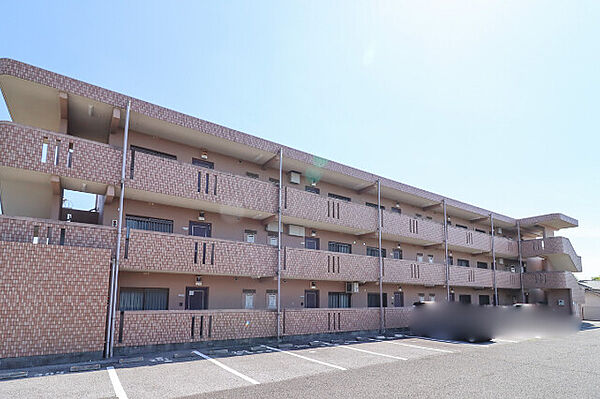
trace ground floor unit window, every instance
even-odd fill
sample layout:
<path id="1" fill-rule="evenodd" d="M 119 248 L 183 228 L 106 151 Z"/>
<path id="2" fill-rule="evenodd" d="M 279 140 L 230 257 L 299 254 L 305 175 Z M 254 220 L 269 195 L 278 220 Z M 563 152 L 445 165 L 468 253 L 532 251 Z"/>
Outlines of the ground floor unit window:
<path id="1" fill-rule="evenodd" d="M 380 305 L 380 294 L 378 293 L 368 293 L 367 298 L 367 303 L 368 307 L 379 307 Z M 383 293 L 383 307 L 387 307 L 387 293 Z"/>
<path id="2" fill-rule="evenodd" d="M 162 288 L 121 288 L 120 292 L 119 309 L 123 311 L 138 310 L 168 310 L 168 298 L 169 290 Z"/>
<path id="3" fill-rule="evenodd" d="M 328 301 L 328 308 L 351 308 L 351 293 L 333 292 L 329 292 Z"/>

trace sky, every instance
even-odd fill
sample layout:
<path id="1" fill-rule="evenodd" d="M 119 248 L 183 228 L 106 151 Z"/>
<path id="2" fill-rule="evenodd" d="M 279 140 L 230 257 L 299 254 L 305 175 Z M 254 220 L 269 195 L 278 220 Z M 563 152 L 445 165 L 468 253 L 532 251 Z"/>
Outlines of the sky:
<path id="1" fill-rule="evenodd" d="M 12 58 L 270 140 L 516 218 L 558 212 L 579 219 L 579 227 L 558 232 L 570 238 L 584 265 L 578 278 L 600 277 L 600 105 L 600 1 L 479 1 L 268 1 L 161 2 L 5 2 L 2 6 L 0 57 Z M 10 120 L 4 102 L 0 103 L 0 120 Z"/>

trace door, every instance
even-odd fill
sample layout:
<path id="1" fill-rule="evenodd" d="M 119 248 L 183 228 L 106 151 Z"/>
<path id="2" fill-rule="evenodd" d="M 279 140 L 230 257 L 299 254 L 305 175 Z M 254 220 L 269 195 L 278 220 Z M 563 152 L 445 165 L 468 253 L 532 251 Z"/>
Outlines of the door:
<path id="1" fill-rule="evenodd" d="M 305 290 L 305 308 L 319 308 L 319 291 L 317 290 Z"/>
<path id="2" fill-rule="evenodd" d="M 247 309 L 254 309 L 254 306 L 255 290 L 244 290 L 243 294 L 244 304 L 244 308 Z"/>
<path id="3" fill-rule="evenodd" d="M 459 295 L 459 302 L 463 304 L 471 304 L 471 295 Z"/>
<path id="4" fill-rule="evenodd" d="M 205 237 L 211 237 L 212 226 L 211 223 L 208 223 L 191 221 L 189 223 L 189 234 L 194 236 Z"/>
<path id="5" fill-rule="evenodd" d="M 490 303 L 490 299 L 489 295 L 479 295 L 479 305 L 489 305 Z"/>
<path id="6" fill-rule="evenodd" d="M 186 309 L 191 310 L 202 310 L 207 309 L 208 299 L 208 288 L 186 287 Z"/>
<path id="7" fill-rule="evenodd" d="M 403 292 L 395 292 L 394 295 L 394 307 L 404 307 L 404 299 Z"/>

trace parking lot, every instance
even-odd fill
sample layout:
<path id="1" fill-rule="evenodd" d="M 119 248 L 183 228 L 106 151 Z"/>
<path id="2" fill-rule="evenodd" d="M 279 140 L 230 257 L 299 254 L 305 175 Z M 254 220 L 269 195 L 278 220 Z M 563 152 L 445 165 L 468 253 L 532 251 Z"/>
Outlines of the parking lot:
<path id="1" fill-rule="evenodd" d="M 356 339 L 311 341 L 300 344 L 260 345 L 234 350 L 215 349 L 203 351 L 190 350 L 123 358 L 120 362 L 87 365 L 101 367 L 96 370 L 75 372 L 67 365 L 62 367 L 30 369 L 26 377 L 0 381 L 0 397 L 123 398 L 145 398 L 152 397 L 171 398 L 206 394 L 227 397 L 287 396 L 292 392 L 320 397 L 336 397 L 353 393 L 351 386 L 365 396 L 394 396 L 401 391 L 407 394 L 412 387 L 425 397 L 429 396 L 427 388 L 431 388 L 431 396 L 443 389 L 455 389 L 454 381 L 462 381 L 469 387 L 466 373 L 472 372 L 475 379 L 478 372 L 484 371 L 488 379 L 503 381 L 502 375 L 496 375 L 493 368 L 513 364 L 516 370 L 521 362 L 529 364 L 528 375 L 535 379 L 536 367 L 550 367 L 552 352 L 595 354 L 593 363 L 580 363 L 582 358 L 570 367 L 568 356 L 562 356 L 563 365 L 579 374 L 590 373 L 590 384 L 596 384 L 600 375 L 600 333 L 597 325 L 588 324 L 586 328 L 574 335 L 560 338 L 508 337 L 485 343 L 474 344 L 406 336 L 367 336 Z M 521 389 L 511 394 L 520 398 L 525 392 Z M 511 388 L 504 379 L 504 388 Z M 536 354 L 540 356 L 538 365 L 535 359 Z M 558 366 L 553 364 L 555 374 Z M 460 391 L 463 395 L 469 391 Z"/>

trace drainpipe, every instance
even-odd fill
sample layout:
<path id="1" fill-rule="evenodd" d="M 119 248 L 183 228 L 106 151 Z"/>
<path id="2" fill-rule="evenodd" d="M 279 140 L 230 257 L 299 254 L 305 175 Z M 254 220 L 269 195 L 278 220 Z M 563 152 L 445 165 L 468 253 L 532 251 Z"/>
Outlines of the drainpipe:
<path id="1" fill-rule="evenodd" d="M 522 299 L 522 303 L 525 303 L 525 297 L 524 290 L 523 277 L 524 269 L 523 271 L 522 252 L 521 232 L 520 229 L 520 221 L 517 220 L 516 225 L 517 225 L 518 241 L 518 251 L 520 271 L 520 286 Z"/>
<path id="2" fill-rule="evenodd" d="M 128 137 L 131 103 L 129 99 L 127 107 L 124 133 L 123 150 L 122 165 L 120 185 L 121 189 L 120 196 L 119 208 L 118 225 L 115 261 L 113 269 L 113 281 L 111 285 L 112 289 L 110 301 L 109 318 L 110 333 L 108 338 L 109 344 L 107 357 L 113 357 L 114 339 L 114 315 L 116 312 L 116 302 L 118 286 L 118 280 L 120 253 L 122 232 L 123 216 L 124 198 L 126 171 Z"/>
<path id="3" fill-rule="evenodd" d="M 378 233 L 379 263 L 379 286 L 380 308 L 380 332 L 384 333 L 385 327 L 384 323 L 383 294 L 383 269 L 382 246 L 382 221 L 381 198 L 381 191 L 380 180 L 377 180 L 378 209 L 378 225 L 377 229 Z"/>
<path id="4" fill-rule="evenodd" d="M 447 215 L 446 200 L 445 197 L 442 201 L 443 206 L 444 228 L 444 238 L 445 260 L 446 281 L 447 293 L 447 302 L 450 302 L 450 297 L 449 274 L 449 270 L 448 247 L 448 232 Z"/>
<path id="5" fill-rule="evenodd" d="M 114 282 L 115 262 L 115 258 L 111 256 L 110 282 L 109 297 L 108 314 L 106 330 L 106 334 L 105 349 L 104 356 L 109 358 L 110 348 L 110 343 L 111 335 L 114 330 L 112 324 L 112 320 L 113 316 L 112 312 L 113 306 L 113 298 Z"/>
<path id="6" fill-rule="evenodd" d="M 277 336 L 278 342 L 281 338 L 281 270 L 281 249 L 282 227 L 282 189 L 283 181 L 282 177 L 283 157 L 283 151 L 280 147 L 279 154 L 279 182 L 278 205 L 278 234 L 277 265 Z"/>
<path id="7" fill-rule="evenodd" d="M 491 212 L 489 215 L 490 219 L 491 229 L 491 244 L 493 263 L 493 280 L 494 302 L 494 306 L 498 306 L 498 294 L 496 280 L 496 268 L 495 245 L 495 241 L 494 222 L 493 215 Z"/>

